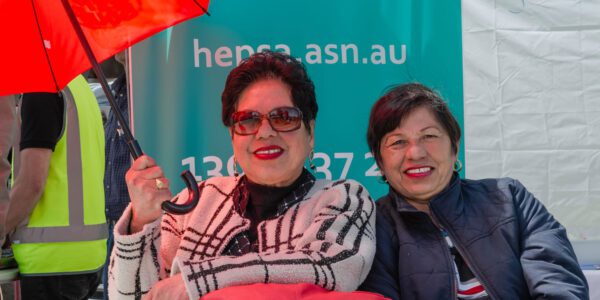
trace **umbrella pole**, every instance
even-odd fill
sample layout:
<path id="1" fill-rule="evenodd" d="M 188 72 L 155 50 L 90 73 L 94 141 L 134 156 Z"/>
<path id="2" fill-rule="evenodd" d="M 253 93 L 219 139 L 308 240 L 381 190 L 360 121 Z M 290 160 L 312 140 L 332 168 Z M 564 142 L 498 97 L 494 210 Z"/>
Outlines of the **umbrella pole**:
<path id="1" fill-rule="evenodd" d="M 69 3 L 68 0 L 62 0 L 62 3 L 82 46 L 83 47 L 95 73 L 106 95 L 113 112 L 117 118 L 122 130 L 131 154 L 134 160 L 143 155 L 143 153 L 139 144 L 132 134 L 129 127 L 121 113 L 107 82 L 106 78 L 97 60 Z M 187 186 L 189 198 L 184 204 L 176 204 L 167 200 L 162 202 L 161 206 L 164 211 L 175 214 L 185 214 L 194 209 L 198 202 L 199 198 L 199 190 L 195 178 L 188 169 L 181 174 L 181 176 Z"/>
<path id="2" fill-rule="evenodd" d="M 84 34 L 68 1 L 69 0 L 62 0 L 63 5 L 77 35 L 90 62 L 98 80 L 101 85 L 103 90 L 106 95 L 113 112 L 117 118 L 119 124 L 123 131 L 124 137 L 134 160 L 143 155 L 143 152 L 137 141 L 133 136 L 127 123 L 123 115 L 120 111 L 115 99 L 109 87 L 107 80 L 95 56 L 92 51 L 88 41 Z"/>

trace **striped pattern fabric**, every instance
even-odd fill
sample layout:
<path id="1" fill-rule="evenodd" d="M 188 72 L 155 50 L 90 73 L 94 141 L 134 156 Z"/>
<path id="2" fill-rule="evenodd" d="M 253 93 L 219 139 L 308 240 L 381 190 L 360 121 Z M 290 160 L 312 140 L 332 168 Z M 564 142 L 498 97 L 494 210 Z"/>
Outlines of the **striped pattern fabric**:
<path id="1" fill-rule="evenodd" d="M 327 181 L 318 179 L 303 200 L 292 205 L 279 216 L 261 222 L 258 226 L 258 253 L 248 253 L 238 256 L 222 255 L 230 241 L 237 235 L 249 228 L 250 222 L 240 216 L 234 206 L 233 196 L 239 183 L 234 177 L 215 177 L 199 184 L 200 198 L 199 204 L 192 213 L 181 216 L 166 214 L 161 219 L 146 225 L 142 231 L 131 235 L 125 235 L 132 208 L 127 209 L 115 227 L 115 249 L 111 258 L 109 277 L 109 293 L 111 299 L 138 299 L 148 292 L 156 282 L 174 276 L 182 276 L 189 299 L 196 299 L 209 292 L 230 286 L 259 283 L 313 283 L 330 290 L 347 291 L 355 290 L 368 274 L 375 252 L 375 237 L 374 233 L 375 209 L 374 203 L 363 186 L 353 180 Z M 182 199 L 188 199 L 185 189 L 178 197 Z"/>
<path id="2" fill-rule="evenodd" d="M 457 293 L 457 297 L 460 299 L 489 299 L 488 295 L 484 288 L 481 284 L 476 278 L 472 278 L 472 279 L 464 281 L 459 281 Z"/>
<path id="3" fill-rule="evenodd" d="M 290 207 L 303 200 L 304 198 L 313 186 L 315 181 L 315 177 L 305 170 L 306 174 L 306 182 L 301 184 L 287 196 L 283 198 L 277 207 L 276 217 L 283 215 Z M 251 252 L 258 252 L 258 241 L 250 242 L 248 231 L 244 231 L 233 238 L 222 254 L 225 255 L 239 256 Z M 239 215 L 243 216 L 245 211 L 245 204 L 243 209 L 240 204 L 248 202 L 249 193 L 245 186 L 247 179 L 245 176 L 240 179 L 240 182 L 233 193 L 232 198 L 234 202 L 234 207 L 237 211 Z M 301 176 L 304 176 L 304 172 Z"/>
<path id="4" fill-rule="evenodd" d="M 457 295 L 458 299 L 490 299 L 482 284 L 479 281 L 474 275 L 455 247 L 452 241 L 445 230 L 442 230 L 442 234 L 450 249 L 450 253 L 452 254 L 455 273 L 455 279 L 457 283 Z"/>

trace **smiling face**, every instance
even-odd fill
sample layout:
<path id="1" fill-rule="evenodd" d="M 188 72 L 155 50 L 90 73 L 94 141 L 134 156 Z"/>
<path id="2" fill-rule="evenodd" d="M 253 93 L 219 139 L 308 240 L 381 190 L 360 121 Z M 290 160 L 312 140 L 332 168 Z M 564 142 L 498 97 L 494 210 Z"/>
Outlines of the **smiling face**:
<path id="1" fill-rule="evenodd" d="M 450 138 L 442 126 L 427 107 L 418 107 L 411 111 L 396 129 L 388 133 L 382 138 L 380 146 L 381 158 L 381 171 L 386 177 L 390 185 L 410 202 L 415 201 L 419 202 L 428 201 L 444 189 L 449 183 L 453 173 L 453 167 L 458 155 L 452 149 Z"/>
<path id="2" fill-rule="evenodd" d="M 288 132 L 278 132 L 273 129 L 267 120 L 263 119 L 256 134 L 246 135 L 239 135 L 232 132 L 232 141 L 234 154 L 239 164 L 250 181 L 260 184 L 272 186 L 287 186 L 293 183 L 301 174 L 305 161 L 314 145 L 314 120 L 310 122 L 310 131 L 308 131 L 303 122 L 299 129 Z M 252 110 L 264 115 L 279 107 L 293 107 L 290 87 L 278 79 L 266 79 L 252 83 L 241 93 L 237 105 L 236 111 Z"/>

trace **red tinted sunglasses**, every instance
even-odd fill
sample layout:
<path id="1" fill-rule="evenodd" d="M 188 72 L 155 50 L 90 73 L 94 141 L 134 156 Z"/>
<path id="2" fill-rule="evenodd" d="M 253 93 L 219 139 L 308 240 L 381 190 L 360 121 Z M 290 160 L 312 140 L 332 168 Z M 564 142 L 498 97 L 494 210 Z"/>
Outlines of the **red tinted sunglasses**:
<path id="1" fill-rule="evenodd" d="M 267 119 L 271 127 L 278 132 L 288 132 L 296 130 L 301 127 L 302 117 L 302 113 L 297 107 L 279 107 L 272 110 L 268 113 L 264 115 L 256 111 L 247 110 L 243 111 L 239 111 L 232 114 L 231 121 L 234 132 L 239 135 L 249 135 L 256 134 L 262 123 L 263 119 Z"/>

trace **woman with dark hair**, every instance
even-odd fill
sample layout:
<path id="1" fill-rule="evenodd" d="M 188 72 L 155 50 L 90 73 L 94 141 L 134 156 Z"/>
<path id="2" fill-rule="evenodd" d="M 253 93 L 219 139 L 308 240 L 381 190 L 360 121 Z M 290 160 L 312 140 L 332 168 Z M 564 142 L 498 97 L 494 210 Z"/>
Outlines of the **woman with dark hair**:
<path id="1" fill-rule="evenodd" d="M 353 180 L 326 181 L 316 179 L 304 166 L 307 159 L 312 160 L 315 120 L 318 110 L 313 83 L 300 62 L 284 53 L 264 52 L 252 55 L 230 72 L 222 96 L 222 121 L 229 128 L 235 158 L 245 173 L 241 176 L 215 177 L 199 183 L 200 197 L 198 206 L 188 215 L 163 214 L 160 207 L 162 200 L 171 196 L 162 171 L 150 157 L 142 156 L 134 162 L 126 177 L 131 203 L 115 227 L 115 249 L 111 259 L 109 283 L 111 299 L 139 298 L 146 293 L 145 299 L 196 299 L 210 292 L 228 287 L 260 283 L 310 283 L 329 290 L 354 291 L 368 274 L 375 250 L 374 224 L 375 220 L 375 205 L 364 187 Z M 185 189 L 176 198 L 179 203 L 189 197 Z"/>
<path id="2" fill-rule="evenodd" d="M 423 85 L 414 83 L 397 86 L 379 99 L 372 108 L 367 136 L 368 143 L 384 178 L 390 187 L 389 193 L 377 201 L 377 250 L 372 269 L 361 289 L 380 293 L 392 299 L 588 299 L 588 287 L 564 228 L 524 186 L 516 180 L 508 178 L 476 180 L 459 179 L 458 172 L 462 166 L 457 158 L 461 133 L 458 123 L 438 94 Z"/>

